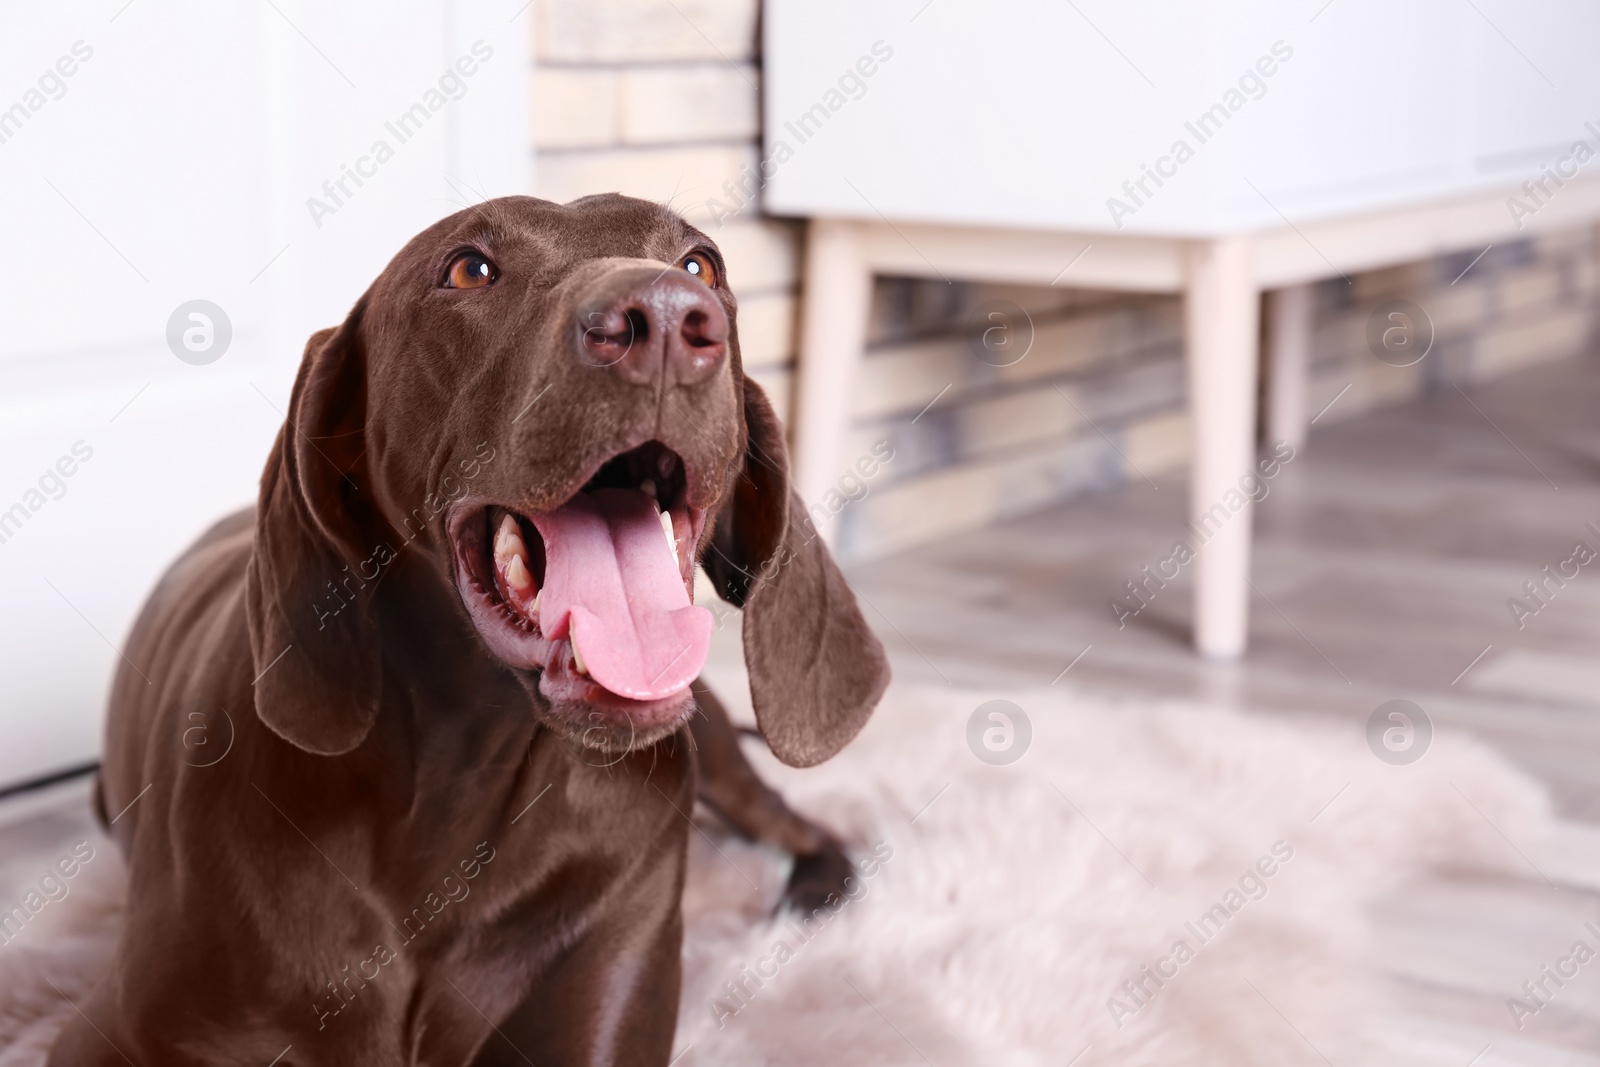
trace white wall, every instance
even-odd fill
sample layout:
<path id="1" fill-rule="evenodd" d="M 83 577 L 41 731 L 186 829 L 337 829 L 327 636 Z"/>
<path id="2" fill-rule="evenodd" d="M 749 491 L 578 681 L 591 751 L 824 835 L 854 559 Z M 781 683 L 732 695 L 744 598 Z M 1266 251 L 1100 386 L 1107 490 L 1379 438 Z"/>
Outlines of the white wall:
<path id="1" fill-rule="evenodd" d="M 0 785 L 96 757 L 109 676 L 133 615 L 161 568 L 213 519 L 250 501 L 308 333 L 335 323 L 404 241 L 432 221 L 478 199 L 531 188 L 527 135 L 528 17 L 520 0 L 362 0 L 335 6 L 298 0 L 239 5 L 111 0 L 71 5 L 7 5 L 0 14 L 0 280 L 0 516 L 17 503 L 28 513 L 0 547 Z M 216 362 L 192 366 L 170 352 L 164 334 L 174 308 L 197 297 L 220 305 L 233 325 L 232 345 Z M 306 201 L 362 160 L 381 139 L 393 150 L 331 213 L 315 220 Z M 418 102 L 439 105 L 404 144 L 384 125 Z M 44 474 L 77 444 L 93 455 L 58 485 Z M 439 80 L 481 40 L 471 76 Z M 70 78 L 48 75 L 78 45 Z"/>

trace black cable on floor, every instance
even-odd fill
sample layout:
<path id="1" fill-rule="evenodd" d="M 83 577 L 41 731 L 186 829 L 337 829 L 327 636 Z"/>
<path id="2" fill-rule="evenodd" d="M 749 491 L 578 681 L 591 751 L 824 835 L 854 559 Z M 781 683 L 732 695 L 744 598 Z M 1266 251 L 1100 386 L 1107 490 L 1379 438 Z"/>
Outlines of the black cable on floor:
<path id="1" fill-rule="evenodd" d="M 93 773 L 100 768 L 99 760 L 87 763 L 73 766 L 45 776 L 0 788 L 0 801 L 21 794 L 41 789 Z"/>

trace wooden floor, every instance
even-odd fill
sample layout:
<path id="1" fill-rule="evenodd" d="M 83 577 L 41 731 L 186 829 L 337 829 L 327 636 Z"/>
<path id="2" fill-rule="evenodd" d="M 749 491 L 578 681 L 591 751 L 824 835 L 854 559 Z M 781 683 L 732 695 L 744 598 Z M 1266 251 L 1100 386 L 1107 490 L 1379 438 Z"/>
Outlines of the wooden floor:
<path id="1" fill-rule="evenodd" d="M 1552 593 L 1521 628 L 1506 601 L 1526 595 L 1523 584 L 1570 557 L 1580 539 L 1599 553 L 1600 479 L 1600 360 L 1544 367 L 1315 430 L 1310 443 L 1273 479 L 1257 513 L 1249 653 L 1237 665 L 1204 664 L 1190 649 L 1191 576 L 1183 572 L 1121 627 L 1109 600 L 1135 605 L 1122 584 L 1170 554 L 1186 520 L 1185 477 L 1180 472 L 1078 502 L 848 570 L 903 679 L 982 686 L 1040 686 L 1059 679 L 1125 696 L 1186 697 L 1277 715 L 1333 716 L 1360 730 L 1379 703 L 1404 697 L 1424 708 L 1438 731 L 1467 730 L 1485 738 L 1549 788 L 1563 822 L 1558 840 L 1529 863 L 1526 879 L 1446 881 L 1410 888 L 1380 909 L 1392 1010 L 1389 1062 L 1486 1067 L 1505 1064 L 1600 1065 L 1600 959 L 1589 965 L 1519 1032 L 1505 1001 L 1573 946 L 1600 913 L 1600 557 Z"/>
<path id="2" fill-rule="evenodd" d="M 1565 822 L 1554 852 L 1540 853 L 1525 879 L 1458 879 L 1410 888 L 1380 909 L 1393 1011 L 1387 1063 L 1473 1065 L 1600 1065 L 1600 959 L 1589 964 L 1520 1032 L 1513 1026 L 1504 1001 L 1541 967 L 1567 953 L 1588 919 L 1600 926 L 1600 617 L 1600 559 L 1583 569 L 1519 630 L 1506 601 L 1583 539 L 1600 552 L 1600 536 L 1583 528 L 1600 515 L 1600 361 L 1526 371 L 1464 395 L 1455 391 L 1327 428 L 1278 475 L 1258 511 L 1250 653 L 1237 665 L 1202 664 L 1188 644 L 1190 591 L 1187 573 L 1170 583 L 1123 629 L 1107 604 L 1144 565 L 1166 557 L 1182 531 L 1186 497 L 1181 475 L 1095 497 L 848 570 L 903 679 L 998 687 L 1047 685 L 1071 664 L 1070 683 L 1137 697 L 1184 696 L 1273 714 L 1340 717 L 1359 730 L 1378 703 L 1400 696 L 1422 705 L 1440 731 L 1469 730 L 1487 739 L 1549 787 Z M 0 892 L 88 829 L 82 786 L 0 804 Z"/>
<path id="3" fill-rule="evenodd" d="M 1221 698 L 1244 707 L 1367 717 L 1378 704 L 1396 697 L 1414 700 L 1443 728 L 1469 728 L 1492 740 L 1554 791 L 1564 816 L 1600 820 L 1600 557 L 1570 581 L 1520 631 L 1506 602 L 1583 540 L 1600 553 L 1600 496 L 1600 361 L 1539 368 L 1480 388 L 1370 414 L 1320 432 L 1273 481 L 1257 512 L 1249 652 L 1241 664 L 1217 665 L 1199 661 L 1190 647 L 1191 573 L 1186 569 L 1121 629 L 1108 601 L 1135 603 L 1122 585 L 1168 555 L 1185 530 L 1185 475 L 1157 475 L 1154 488 L 1142 483 L 848 570 L 893 651 L 902 677 L 981 684 L 1048 684 L 1091 644 L 1069 673 L 1073 683 L 1126 693 Z"/>

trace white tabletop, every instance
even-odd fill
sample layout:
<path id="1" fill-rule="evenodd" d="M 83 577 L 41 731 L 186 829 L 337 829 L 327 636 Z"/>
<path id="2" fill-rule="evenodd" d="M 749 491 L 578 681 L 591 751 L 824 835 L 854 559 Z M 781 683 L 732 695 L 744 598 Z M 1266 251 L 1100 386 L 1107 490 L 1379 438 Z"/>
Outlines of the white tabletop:
<path id="1" fill-rule="evenodd" d="M 1418 0 L 1379 5 L 1357 0 L 1180 0 L 1132 5 L 1109 0 L 922 0 L 870 5 L 847 0 L 770 0 L 765 9 L 766 210 L 782 214 L 1174 236 L 1208 236 L 1403 207 L 1541 179 L 1544 167 L 1600 175 L 1600 161 L 1573 158 L 1576 141 L 1600 157 L 1600 68 L 1588 53 L 1600 36 L 1600 6 L 1569 0 Z"/>

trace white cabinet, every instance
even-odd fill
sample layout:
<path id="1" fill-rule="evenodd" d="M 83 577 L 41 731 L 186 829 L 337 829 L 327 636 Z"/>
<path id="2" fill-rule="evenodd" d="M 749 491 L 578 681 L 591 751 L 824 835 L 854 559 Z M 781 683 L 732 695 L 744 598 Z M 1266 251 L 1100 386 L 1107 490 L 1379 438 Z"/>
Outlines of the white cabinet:
<path id="1" fill-rule="evenodd" d="M 1439 199 L 1536 178 L 1581 138 L 1600 151 L 1600 69 L 1586 53 L 1600 36 L 1600 7 L 1571 0 L 1521 3 L 1510 0 L 1419 0 L 1377 5 L 1357 0 L 1168 0 L 1135 4 L 1106 0 L 940 0 L 868 5 L 845 0 L 768 0 L 765 26 L 766 208 L 777 213 L 989 226 L 1196 236 L 1234 232 Z M 849 76 L 878 43 L 893 54 L 868 77 Z"/>

